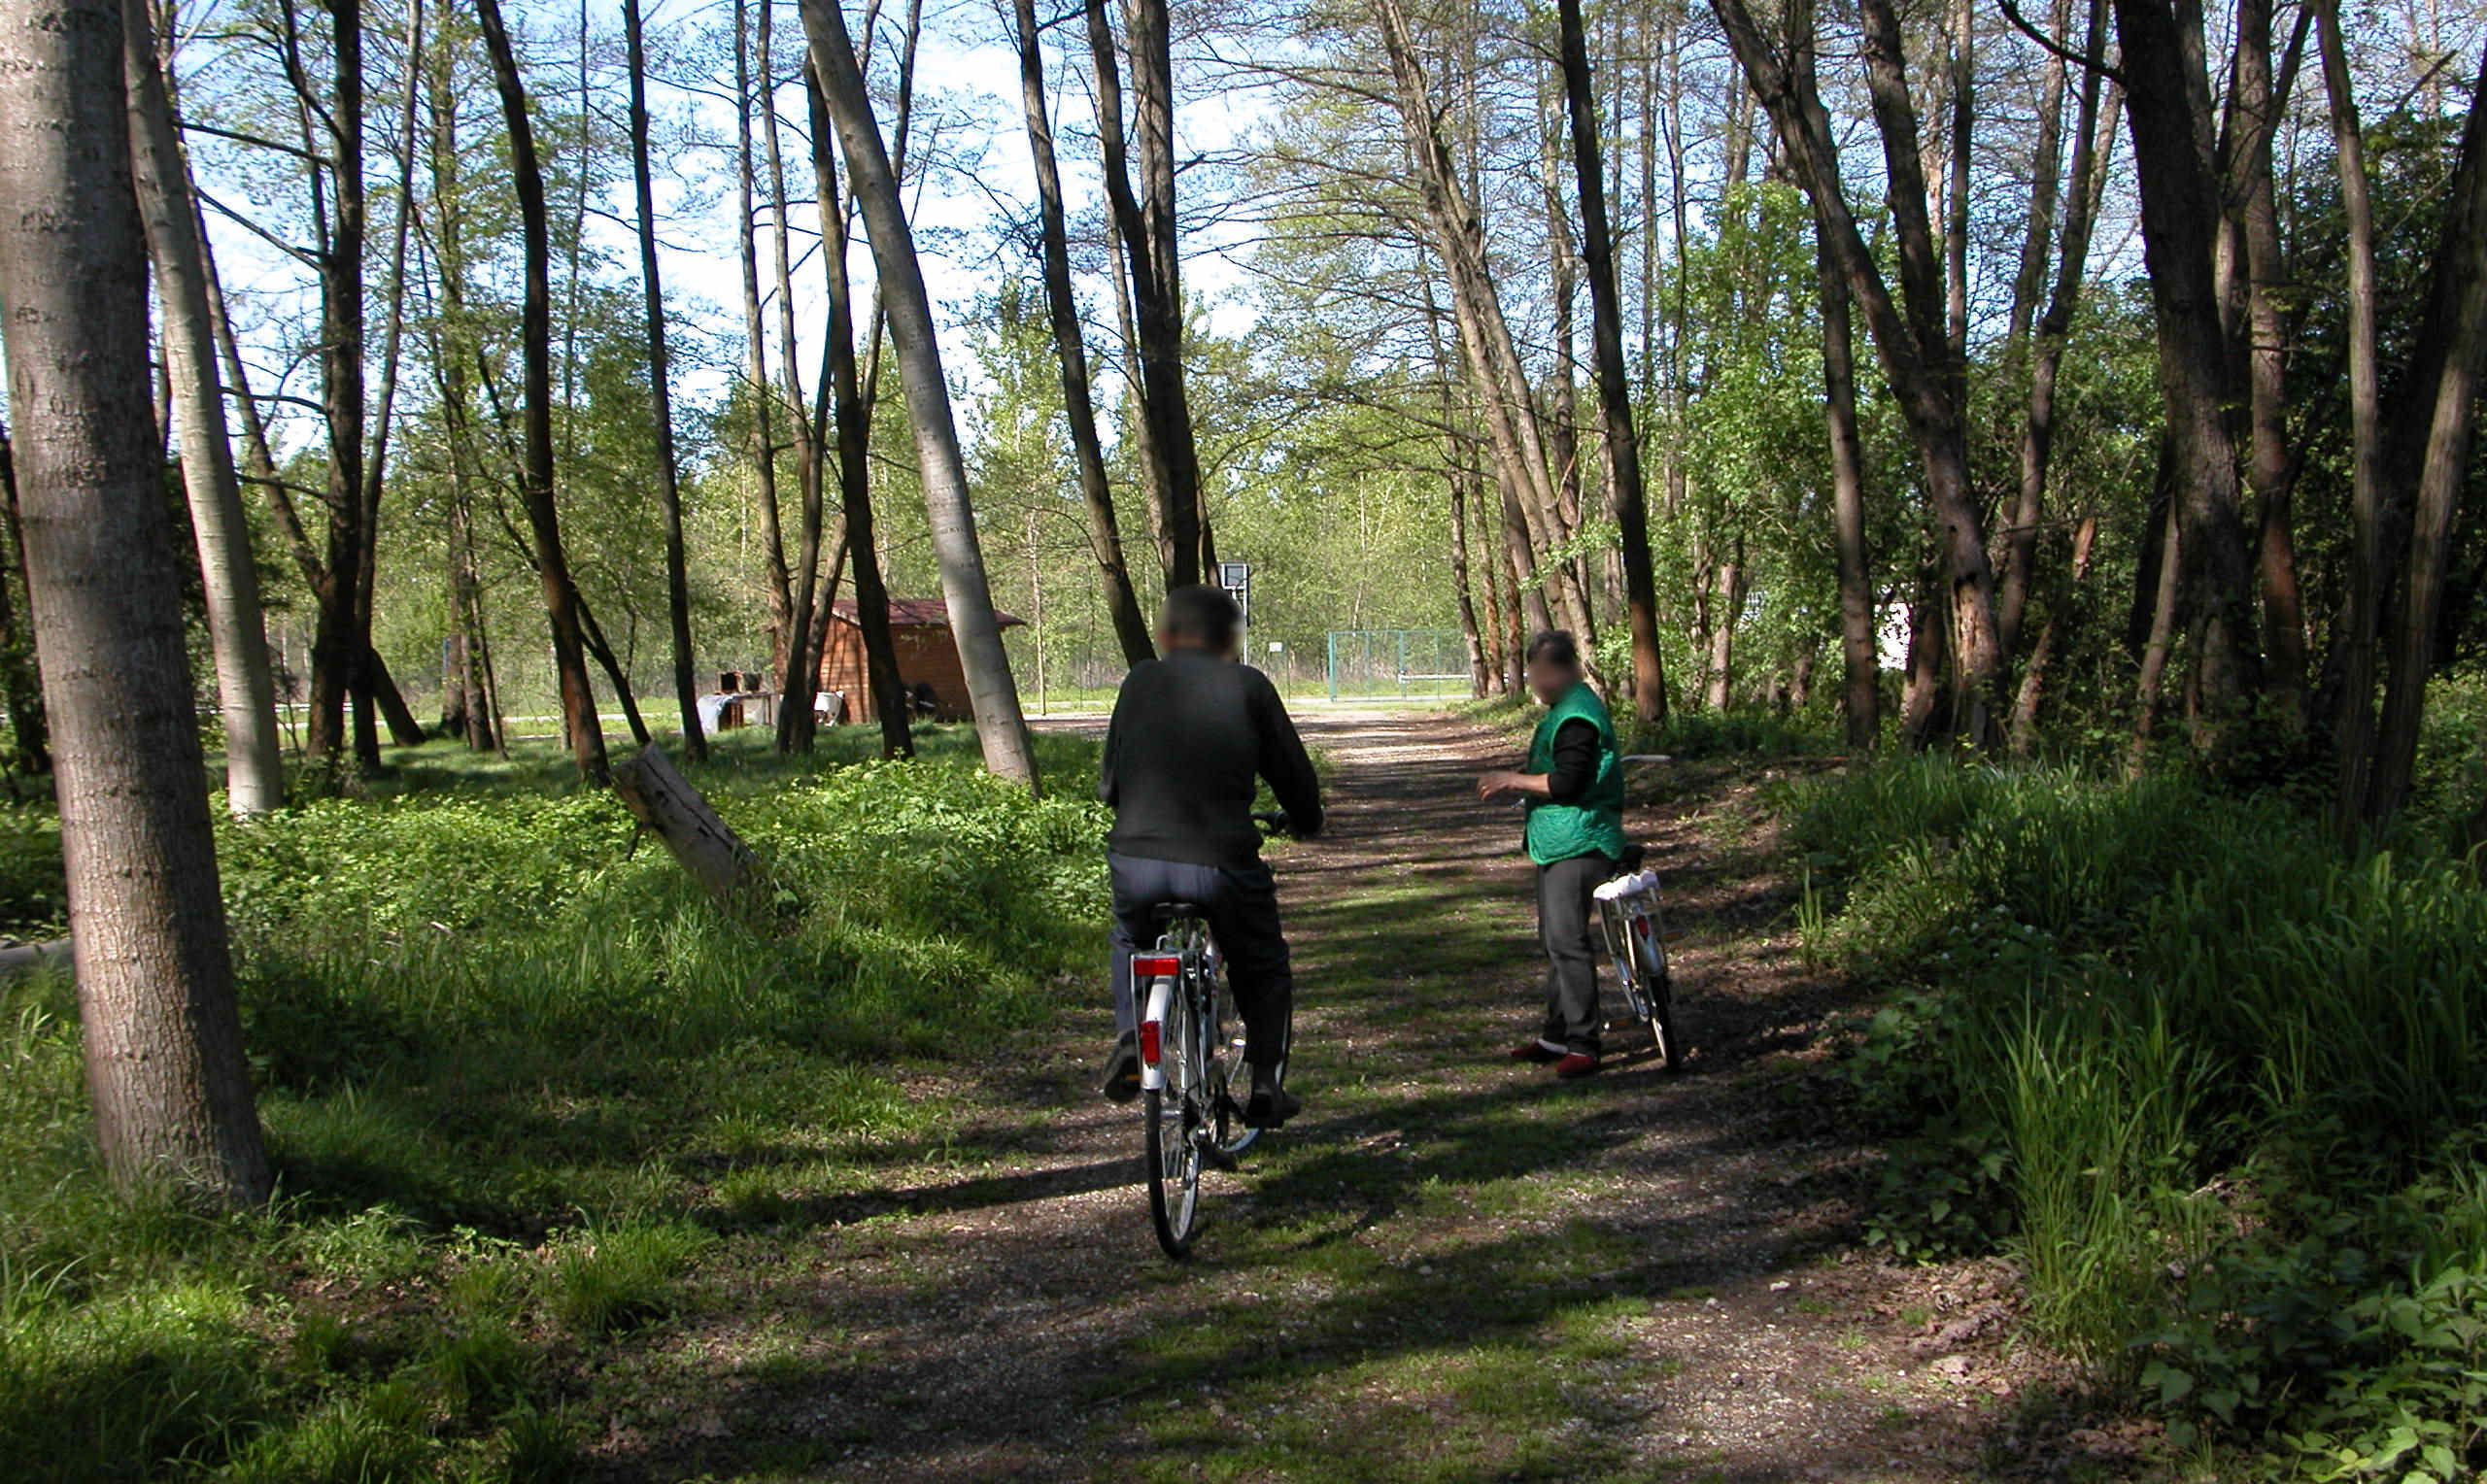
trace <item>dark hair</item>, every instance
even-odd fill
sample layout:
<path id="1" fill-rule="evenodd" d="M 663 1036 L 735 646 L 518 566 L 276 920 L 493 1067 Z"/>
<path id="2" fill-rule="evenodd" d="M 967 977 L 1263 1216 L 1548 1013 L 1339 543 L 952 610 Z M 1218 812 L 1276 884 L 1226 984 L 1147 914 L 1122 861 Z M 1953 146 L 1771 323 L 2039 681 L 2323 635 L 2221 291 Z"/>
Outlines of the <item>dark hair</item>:
<path id="1" fill-rule="evenodd" d="M 1231 596 L 1220 589 L 1200 585 L 1179 588 L 1169 593 L 1160 617 L 1160 626 L 1167 636 L 1191 640 L 1223 653 L 1233 642 L 1243 616 Z"/>
<path id="2" fill-rule="evenodd" d="M 1549 630 L 1538 633 L 1531 641 L 1526 652 L 1526 658 L 1530 663 L 1543 659 L 1566 666 L 1578 666 L 1579 655 L 1575 638 L 1566 630 Z"/>

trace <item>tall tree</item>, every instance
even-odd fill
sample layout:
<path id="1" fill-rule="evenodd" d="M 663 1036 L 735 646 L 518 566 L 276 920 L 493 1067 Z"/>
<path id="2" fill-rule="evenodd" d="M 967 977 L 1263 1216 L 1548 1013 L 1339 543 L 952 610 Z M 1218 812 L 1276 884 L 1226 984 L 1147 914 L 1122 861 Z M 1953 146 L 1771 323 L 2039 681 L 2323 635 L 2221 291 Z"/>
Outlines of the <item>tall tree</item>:
<path id="1" fill-rule="evenodd" d="M 667 325 L 657 247 L 643 21 L 639 0 L 623 0 L 630 93 L 629 119 L 636 215 L 636 229 L 648 342 L 649 375 L 657 463 L 658 493 L 664 521 L 669 641 L 685 755 L 692 761 L 703 760 L 708 750 L 698 712 L 678 456 L 673 420 Z"/>
<path id="2" fill-rule="evenodd" d="M 990 593 L 932 310 L 899 186 L 837 0 L 802 0 L 801 11 L 827 109 L 838 136 L 852 186 L 867 224 L 917 449 L 929 518 L 952 635 L 961 660 L 987 769 L 1001 776 L 1036 786 L 1038 777 L 1032 746 Z"/>
<path id="3" fill-rule="evenodd" d="M 243 1050 L 185 641 L 176 535 L 165 504 L 149 382 L 147 252 L 132 181 L 121 0 L 7 0 L 0 8 L 0 278 L 12 408 L 41 411 L 18 427 L 17 456 L 29 588 L 51 725 L 87 1078 L 106 1164 L 124 1189 L 162 1189 L 215 1206 L 262 1201 L 271 1184 Z"/>
<path id="4" fill-rule="evenodd" d="M 216 664 L 225 743 L 228 808 L 236 815 L 257 815 L 283 806 L 285 787 L 272 669 L 261 618 L 262 605 L 218 376 L 201 240 L 146 0 L 124 0 L 123 45 L 133 176 L 162 310 L 164 363 L 180 423 L 183 477 L 198 554 L 207 622 Z"/>
<path id="5" fill-rule="evenodd" d="M 2379 825 L 2396 815 L 2406 798 L 2415 765 L 2428 685 L 2436 660 L 2437 624 L 2451 572 L 2452 539 L 2459 499 L 2470 471 L 2477 397 L 2487 369 L 2487 55 L 2482 57 L 2450 187 L 2427 302 L 2427 344 L 2411 359 L 2410 385 L 2401 399 L 2396 440 L 2410 450 L 2408 550 L 2368 800 L 2368 819 Z"/>
<path id="6" fill-rule="evenodd" d="M 1141 418 L 1148 423 L 1144 452 L 1149 460 L 1167 589 L 1200 582 L 1201 489 L 1198 455 L 1182 367 L 1183 326 L 1175 199 L 1171 46 L 1166 0 L 1133 0 L 1127 12 L 1142 179 L 1140 191 L 1132 186 L 1120 70 L 1105 0 L 1085 0 L 1106 190 L 1128 267 L 1135 317 L 1134 346 Z"/>
<path id="7" fill-rule="evenodd" d="M 771 383 L 758 253 L 755 178 L 758 166 L 751 125 L 752 110 L 758 106 L 749 53 L 750 40 L 745 0 L 735 0 L 732 13 L 736 111 L 735 193 L 745 338 L 744 372 L 750 425 L 747 437 L 758 505 L 766 598 L 769 610 L 772 666 L 781 691 L 794 665 L 794 590 L 783 536 L 773 424 Z"/>
<path id="8" fill-rule="evenodd" d="M 606 782 L 608 767 L 601 727 L 586 665 L 579 600 L 570 576 L 556 505 L 551 363 L 550 233 L 541 166 L 537 156 L 524 80 L 496 0 L 477 0 L 477 9 L 504 115 L 521 217 L 524 261 L 522 326 L 524 461 L 520 479 L 521 496 L 532 536 L 534 560 L 544 593 L 566 731 L 580 775 L 592 784 Z"/>
<path id="9" fill-rule="evenodd" d="M 1578 178 L 1584 235 L 1582 249 L 1588 274 L 1592 310 L 1592 333 L 1606 451 L 1612 476 L 1612 504 L 1620 541 L 1633 668 L 1633 705 L 1643 723 L 1662 724 L 1667 714 L 1666 685 L 1658 634 L 1654 585 L 1647 524 L 1647 505 L 1638 433 L 1633 420 L 1622 334 L 1622 314 L 1600 152 L 1600 130 L 1583 23 L 1581 0 L 1559 0 L 1561 50 L 1575 170 Z"/>
<path id="10" fill-rule="evenodd" d="M 1791 172 L 1806 190 L 1829 237 L 1853 304 L 1861 310 L 1899 410 L 1918 447 L 1947 590 L 1947 647 L 1966 704 L 1956 706 L 1955 730 L 1983 743 L 1993 740 L 2002 669 L 1995 617 L 1993 571 L 1968 465 L 1965 408 L 1949 331 L 1943 273 L 1932 237 L 1916 116 L 1909 93 L 1899 19 L 1889 0 L 1862 0 L 1868 91 L 1883 146 L 1904 304 L 1894 300 L 1847 199 L 1828 116 L 1809 70 L 1797 68 L 1757 23 L 1747 0 L 1711 0 L 1747 79 L 1778 129 Z"/>
<path id="11" fill-rule="evenodd" d="M 2126 114 L 2134 148 L 2145 254 L 2157 318 L 2160 374 L 2175 456 L 2177 523 L 2181 538 L 2180 605 L 2186 617 L 2193 668 L 2188 689 L 2196 747 L 2217 759 L 2236 742 L 2259 671 L 2253 625 L 2254 572 L 2241 517 L 2235 443 L 2228 418 L 2232 404 L 2229 342 L 2222 322 L 2213 253 L 2222 203 L 2202 143 L 2210 133 L 2197 12 L 2180 17 L 2174 0 L 2115 0 L 2127 84 Z"/>
<path id="12" fill-rule="evenodd" d="M 834 403 L 841 513 L 854 578 L 856 620 L 866 657 L 866 678 L 881 731 L 884 758 L 913 756 L 906 691 L 897 665 L 888 596 L 876 544 L 876 517 L 871 500 L 869 457 L 871 417 L 854 348 L 854 296 L 849 268 L 850 228 L 839 184 L 835 136 L 815 68 L 807 57 L 804 72 L 827 284 L 828 314 L 825 329 L 828 381 Z"/>
<path id="13" fill-rule="evenodd" d="M 1126 662 L 1134 665 L 1154 657 L 1154 649 L 1125 557 L 1094 410 L 1084 340 L 1071 274 L 1066 215 L 1045 93 L 1043 51 L 1033 0 L 1012 0 L 1020 60 L 1022 100 L 1039 190 L 1040 254 L 1049 317 L 1078 476 L 1087 514 L 1090 544 L 1101 573 L 1107 609 Z"/>

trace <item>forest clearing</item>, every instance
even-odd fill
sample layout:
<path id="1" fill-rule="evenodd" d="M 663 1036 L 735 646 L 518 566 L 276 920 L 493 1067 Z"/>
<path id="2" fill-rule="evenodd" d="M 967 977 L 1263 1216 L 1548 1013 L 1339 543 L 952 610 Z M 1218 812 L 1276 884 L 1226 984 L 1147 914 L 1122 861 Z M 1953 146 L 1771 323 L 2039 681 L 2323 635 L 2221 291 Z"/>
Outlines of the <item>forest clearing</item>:
<path id="1" fill-rule="evenodd" d="M 2470 1480 L 2487 1474 L 2487 8 L 2424 0 L 0 0 L 0 1474 L 51 1480 L 1588 1479 Z"/>

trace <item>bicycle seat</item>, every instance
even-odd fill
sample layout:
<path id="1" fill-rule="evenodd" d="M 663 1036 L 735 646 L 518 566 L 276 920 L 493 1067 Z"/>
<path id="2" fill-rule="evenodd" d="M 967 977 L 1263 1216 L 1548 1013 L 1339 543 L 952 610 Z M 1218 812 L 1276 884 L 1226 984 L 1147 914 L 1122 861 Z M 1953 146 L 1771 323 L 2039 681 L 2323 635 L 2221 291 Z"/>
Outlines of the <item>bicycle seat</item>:
<path id="1" fill-rule="evenodd" d="M 1199 904 L 1188 901 L 1169 901 L 1155 904 L 1151 910 L 1151 919 L 1154 924 L 1164 926 L 1177 921 L 1203 919 L 1207 917 L 1207 910 Z"/>
<path id="2" fill-rule="evenodd" d="M 1628 874 L 1639 872 L 1642 868 L 1647 855 L 1647 848 L 1639 844 L 1626 844 L 1619 858 L 1619 864 L 1621 872 Z"/>

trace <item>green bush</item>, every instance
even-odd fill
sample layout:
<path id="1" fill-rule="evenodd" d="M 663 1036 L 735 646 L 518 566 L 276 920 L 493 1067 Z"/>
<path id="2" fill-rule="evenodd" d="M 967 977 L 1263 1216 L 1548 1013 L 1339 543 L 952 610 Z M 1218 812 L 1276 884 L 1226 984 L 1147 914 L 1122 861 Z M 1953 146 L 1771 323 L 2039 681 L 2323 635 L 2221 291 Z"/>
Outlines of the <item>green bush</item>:
<path id="1" fill-rule="evenodd" d="M 1843 1069 L 1864 1114 L 1895 1136 L 1873 1232 L 1912 1256 L 2004 1245 L 2026 1269 L 2032 1318 L 2045 1334 L 2146 1391 L 2175 1432 L 2240 1440 L 2342 1476 L 2443 1477 L 2482 1465 L 2470 1343 L 2487 1318 L 2473 1275 L 2487 1270 L 2487 1212 L 2469 1174 L 2487 1106 L 2487 900 L 2462 862 L 2421 852 L 2345 860 L 2316 822 L 2278 798 L 2223 796 L 2180 778 L 2116 785 L 2059 770 L 2010 771 L 1918 759 L 1793 787 L 1781 800 L 1808 870 L 1808 948 L 1900 992 L 1857 1035 Z"/>

